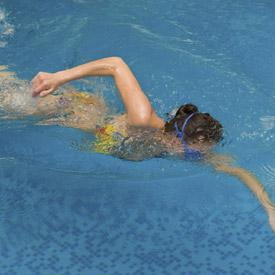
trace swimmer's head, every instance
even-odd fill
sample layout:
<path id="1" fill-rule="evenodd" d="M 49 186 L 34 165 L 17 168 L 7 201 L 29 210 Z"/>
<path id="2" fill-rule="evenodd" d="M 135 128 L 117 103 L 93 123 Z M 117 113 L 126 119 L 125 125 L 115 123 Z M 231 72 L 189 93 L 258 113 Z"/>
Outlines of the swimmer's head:
<path id="1" fill-rule="evenodd" d="M 182 141 L 189 145 L 195 144 L 208 145 L 213 145 L 217 143 L 222 140 L 223 134 L 223 128 L 219 121 L 215 120 L 212 116 L 207 113 L 201 113 L 195 105 L 191 104 L 187 104 L 181 106 L 177 111 L 172 119 L 165 124 L 165 132 L 175 133 L 178 137 L 182 133 Z"/>

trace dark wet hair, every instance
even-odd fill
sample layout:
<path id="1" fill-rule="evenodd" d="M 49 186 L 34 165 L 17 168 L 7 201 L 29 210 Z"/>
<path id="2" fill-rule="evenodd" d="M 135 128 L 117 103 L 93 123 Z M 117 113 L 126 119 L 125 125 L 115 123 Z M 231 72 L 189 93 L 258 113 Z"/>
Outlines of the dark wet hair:
<path id="1" fill-rule="evenodd" d="M 191 114 L 195 113 L 188 122 L 184 130 L 184 138 L 185 142 L 190 143 L 188 144 L 195 143 L 200 143 L 204 142 L 213 143 L 217 143 L 222 140 L 223 132 L 223 128 L 219 121 L 215 120 L 210 114 L 206 113 L 200 113 L 196 105 L 190 104 L 185 104 L 180 107 L 173 118 L 165 124 L 165 132 L 174 132 L 176 135 L 175 123 L 177 123 L 178 128 L 181 129 L 185 121 Z"/>

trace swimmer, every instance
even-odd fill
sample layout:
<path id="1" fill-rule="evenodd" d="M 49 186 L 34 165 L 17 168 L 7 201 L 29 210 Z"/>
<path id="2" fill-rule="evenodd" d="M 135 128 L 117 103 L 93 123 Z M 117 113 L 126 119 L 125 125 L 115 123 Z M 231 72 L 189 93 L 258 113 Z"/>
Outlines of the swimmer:
<path id="1" fill-rule="evenodd" d="M 272 229 L 275 233 L 275 207 L 258 179 L 250 172 L 242 168 L 233 166 L 230 158 L 212 153 L 211 149 L 222 139 L 223 131 L 222 125 L 209 114 L 200 112 L 194 104 L 185 104 L 178 109 L 173 118 L 166 122 L 158 116 L 147 97 L 142 90 L 136 78 L 125 62 L 120 57 L 109 57 L 90 62 L 73 68 L 53 73 L 39 72 L 32 81 L 32 97 L 38 100 L 35 106 L 24 114 L 34 115 L 45 114 L 50 117 L 45 119 L 43 124 L 55 124 L 77 128 L 94 133 L 97 138 L 93 148 L 96 152 L 107 153 L 131 160 L 139 160 L 156 156 L 166 156 L 170 155 L 193 160 L 200 160 L 212 165 L 218 171 L 226 173 L 243 181 L 259 200 L 266 211 Z M 112 76 L 125 106 L 126 114 L 107 116 L 108 109 L 102 98 L 90 93 L 79 92 L 75 90 L 69 91 L 64 90 L 56 94 L 52 94 L 67 82 L 90 76 Z"/>

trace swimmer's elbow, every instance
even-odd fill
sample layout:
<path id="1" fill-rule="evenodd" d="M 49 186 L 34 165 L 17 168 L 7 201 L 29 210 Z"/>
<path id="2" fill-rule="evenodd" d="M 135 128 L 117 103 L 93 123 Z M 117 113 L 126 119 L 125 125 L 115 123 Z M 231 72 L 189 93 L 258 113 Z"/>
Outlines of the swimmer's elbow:
<path id="1" fill-rule="evenodd" d="M 113 76 L 117 76 L 123 72 L 126 70 L 124 69 L 128 66 L 126 64 L 121 57 L 115 56 L 110 57 L 104 58 L 98 61 L 101 62 L 99 65 L 101 69 L 107 70 L 108 74 L 112 75 Z M 93 69 L 94 64 L 92 60 L 91 64 Z"/>
<path id="2" fill-rule="evenodd" d="M 110 57 L 109 59 L 112 64 L 113 64 L 116 69 L 120 68 L 126 64 L 122 58 L 117 56 L 112 56 L 114 57 Z"/>
<path id="3" fill-rule="evenodd" d="M 114 56 L 110 57 L 110 60 L 113 62 L 118 64 L 125 63 L 121 57 L 117 56 Z"/>

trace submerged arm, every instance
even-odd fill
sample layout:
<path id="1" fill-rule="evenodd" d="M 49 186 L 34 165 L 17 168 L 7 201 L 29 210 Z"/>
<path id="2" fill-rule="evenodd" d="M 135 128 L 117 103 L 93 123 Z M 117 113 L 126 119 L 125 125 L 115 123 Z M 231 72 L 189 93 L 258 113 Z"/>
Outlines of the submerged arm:
<path id="1" fill-rule="evenodd" d="M 0 78 L 3 79 L 7 79 L 11 80 L 14 79 L 15 75 L 15 73 L 11 71 L 8 70 L 8 66 L 2 65 L 0 65 Z"/>
<path id="2" fill-rule="evenodd" d="M 158 117 L 152 107 L 151 104 L 146 96 L 143 92 L 138 82 L 128 66 L 120 57 L 109 57 L 90 62 L 73 68 L 52 74 L 46 73 L 39 73 L 33 80 L 33 96 L 37 95 L 44 96 L 56 90 L 60 86 L 70 81 L 82 78 L 88 76 L 112 76 L 120 93 L 121 97 L 126 109 L 129 124 L 137 126 L 149 126 L 157 128 L 161 128 L 164 124 L 163 120 Z"/>
<path id="3" fill-rule="evenodd" d="M 255 175 L 243 168 L 239 167 L 234 167 L 224 163 L 219 162 L 221 161 L 216 161 L 212 159 L 210 162 L 215 168 L 218 171 L 220 171 L 236 177 L 240 179 L 255 195 L 261 203 L 269 217 L 269 222 L 273 231 L 275 232 L 275 207 L 268 195 L 264 189 L 263 185 L 261 183 L 256 177 Z"/>

